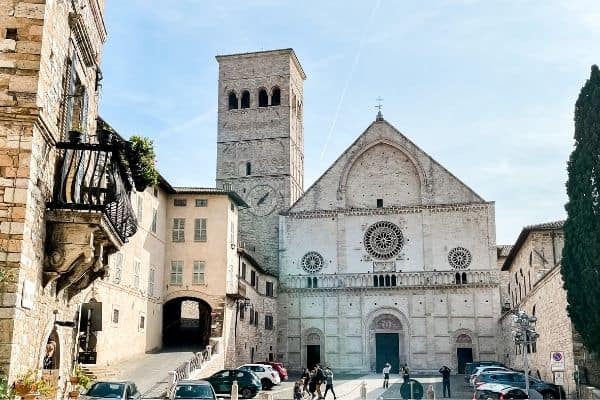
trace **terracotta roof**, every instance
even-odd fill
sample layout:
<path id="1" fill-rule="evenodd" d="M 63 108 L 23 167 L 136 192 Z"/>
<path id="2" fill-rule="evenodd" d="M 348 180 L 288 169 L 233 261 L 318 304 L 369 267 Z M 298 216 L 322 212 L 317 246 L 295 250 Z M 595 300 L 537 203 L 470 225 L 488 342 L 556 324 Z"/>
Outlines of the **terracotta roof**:
<path id="1" fill-rule="evenodd" d="M 508 255 L 502 266 L 501 270 L 505 271 L 508 270 L 518 252 L 530 233 L 533 231 L 554 230 L 558 230 L 562 229 L 564 224 L 564 219 L 559 221 L 555 221 L 525 226 L 522 230 L 517 240 L 510 250 Z"/>
<path id="2" fill-rule="evenodd" d="M 248 204 L 234 191 L 227 191 L 223 189 L 219 188 L 195 187 L 173 187 L 174 192 L 171 194 L 219 194 L 228 195 L 233 202 L 240 208 L 249 208 Z"/>

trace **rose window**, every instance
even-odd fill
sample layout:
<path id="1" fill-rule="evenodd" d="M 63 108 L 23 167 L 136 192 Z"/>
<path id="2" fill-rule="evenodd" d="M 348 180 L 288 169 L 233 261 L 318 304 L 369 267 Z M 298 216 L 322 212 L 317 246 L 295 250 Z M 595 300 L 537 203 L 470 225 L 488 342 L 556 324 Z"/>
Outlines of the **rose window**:
<path id="1" fill-rule="evenodd" d="M 305 254 L 302 258 L 302 266 L 305 271 L 309 273 L 317 273 L 323 268 L 324 264 L 324 260 L 322 256 L 318 252 L 312 251 Z"/>
<path id="2" fill-rule="evenodd" d="M 461 247 L 456 247 L 451 250 L 448 254 L 448 259 L 450 266 L 456 269 L 466 269 L 470 265 L 472 258 L 470 251 L 468 249 Z"/>
<path id="3" fill-rule="evenodd" d="M 380 221 L 370 226 L 367 230 L 364 236 L 364 244 L 367 251 L 373 258 L 380 259 L 389 259 L 398 255 L 404 244 L 404 239 L 400 228 L 396 225 L 387 221 Z"/>

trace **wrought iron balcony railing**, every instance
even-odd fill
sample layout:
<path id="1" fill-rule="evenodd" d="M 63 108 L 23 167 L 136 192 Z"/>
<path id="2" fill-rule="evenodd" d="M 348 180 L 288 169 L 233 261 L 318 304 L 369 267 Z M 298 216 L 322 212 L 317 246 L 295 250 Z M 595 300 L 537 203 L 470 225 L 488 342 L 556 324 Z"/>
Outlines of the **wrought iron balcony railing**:
<path id="1" fill-rule="evenodd" d="M 69 142 L 61 142 L 56 145 L 60 153 L 55 182 L 53 200 L 48 204 L 48 208 L 56 210 L 76 210 L 84 212 L 102 212 L 123 243 L 129 238 L 134 235 L 137 230 L 137 221 L 133 211 L 129 196 L 132 189 L 132 183 L 127 172 L 127 168 L 121 159 L 115 143 L 100 144 Z"/>
<path id="2" fill-rule="evenodd" d="M 279 277 L 283 288 L 292 289 L 308 289 L 321 288 L 334 289 L 357 288 L 420 288 L 450 286 L 490 286 L 497 285 L 499 281 L 496 271 L 486 270 L 469 270 L 460 272 L 452 271 L 395 272 L 363 273 L 326 274 L 308 275 L 291 275 Z"/>

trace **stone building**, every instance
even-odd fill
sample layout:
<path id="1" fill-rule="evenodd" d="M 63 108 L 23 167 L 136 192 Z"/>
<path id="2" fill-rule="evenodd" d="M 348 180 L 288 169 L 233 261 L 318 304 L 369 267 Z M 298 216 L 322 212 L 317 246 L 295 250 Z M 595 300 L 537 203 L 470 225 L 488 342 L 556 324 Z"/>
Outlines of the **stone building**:
<path id="1" fill-rule="evenodd" d="M 279 351 L 290 367 L 297 368 L 319 362 L 331 365 L 334 369 L 357 372 L 380 371 L 387 361 L 396 370 L 406 362 L 414 371 L 434 371 L 443 363 L 460 372 L 470 360 L 496 358 L 496 317 L 500 311 L 496 258 L 494 204 L 484 200 L 383 119 L 381 114 L 280 219 L 280 321 L 278 333 Z"/>
<path id="2" fill-rule="evenodd" d="M 576 365 L 579 370 L 582 383 L 600 386 L 600 364 L 598 359 L 584 348 L 577 333 L 572 325 L 566 309 L 567 301 L 560 270 L 562 249 L 564 244 L 563 221 L 527 226 L 523 229 L 503 264 L 502 271 L 508 275 L 507 287 L 502 290 L 508 293 L 507 306 L 499 321 L 498 330 L 503 334 L 499 351 L 501 360 L 508 366 L 523 370 L 523 352 L 528 351 L 529 365 L 533 376 L 538 376 L 549 382 L 553 382 L 555 378 L 550 366 L 550 352 L 564 351 L 565 368 L 563 372 L 564 387 L 568 394 L 574 394 L 576 389 L 573 375 Z M 520 348 L 515 345 L 511 333 L 512 329 L 511 310 L 524 310 L 527 314 L 537 317 L 536 329 L 540 336 L 535 345 L 528 348 Z"/>
<path id="3" fill-rule="evenodd" d="M 95 142 L 98 91 L 101 74 L 99 65 L 106 34 L 103 17 L 104 0 L 84 0 L 85 7 L 74 7 L 74 2 L 11 0 L 0 4 L 0 133 L 0 267 L 3 279 L 0 289 L 0 367 L 11 379 L 29 368 L 41 368 L 48 342 L 54 342 L 54 353 L 48 366 L 64 379 L 71 366 L 71 351 L 74 347 L 72 327 L 61 322 L 72 321 L 84 289 L 97 277 L 105 273 L 102 263 L 107 255 L 122 245 L 132 231 L 127 219 L 117 232 L 109 219 L 103 219 L 99 213 L 84 213 L 60 207 L 55 200 L 68 193 L 69 199 L 62 197 L 63 204 L 72 204 L 83 195 L 81 191 L 68 191 L 67 186 L 73 182 L 80 182 L 88 177 L 67 168 L 63 162 L 66 154 L 75 155 L 71 148 L 58 148 L 57 143 L 67 141 L 69 131 L 77 131 L 79 136 Z M 61 189 L 55 186 L 56 171 L 63 171 Z"/>

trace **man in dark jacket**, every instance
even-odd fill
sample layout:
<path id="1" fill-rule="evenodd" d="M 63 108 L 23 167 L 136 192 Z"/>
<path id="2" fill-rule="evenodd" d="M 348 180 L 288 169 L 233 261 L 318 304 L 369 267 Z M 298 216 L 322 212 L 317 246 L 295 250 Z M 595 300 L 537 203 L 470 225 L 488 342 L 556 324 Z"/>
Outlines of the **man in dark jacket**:
<path id="1" fill-rule="evenodd" d="M 444 365 L 439 371 L 442 375 L 443 381 L 443 396 L 445 399 L 446 395 L 446 391 L 447 389 L 449 399 L 451 397 L 450 386 L 450 377 L 451 369 Z"/>
<path id="2" fill-rule="evenodd" d="M 325 380 L 325 376 L 322 369 L 321 368 L 320 364 L 316 364 L 315 368 L 316 368 L 315 376 L 316 380 L 316 390 L 318 395 L 320 399 L 324 399 L 324 397 L 322 394 L 321 390 L 321 386 Z"/>

